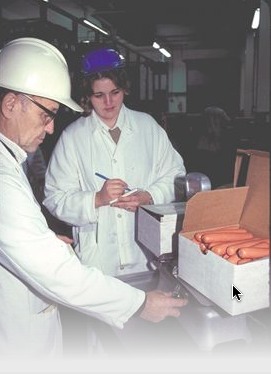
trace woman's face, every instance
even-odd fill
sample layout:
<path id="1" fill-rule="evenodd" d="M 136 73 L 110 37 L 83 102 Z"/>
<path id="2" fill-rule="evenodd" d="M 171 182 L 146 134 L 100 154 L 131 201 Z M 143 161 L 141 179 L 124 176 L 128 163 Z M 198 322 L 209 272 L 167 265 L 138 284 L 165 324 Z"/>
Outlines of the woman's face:
<path id="1" fill-rule="evenodd" d="M 89 97 L 93 108 L 97 114 L 108 127 L 112 128 L 116 122 L 124 99 L 124 93 L 123 89 L 118 88 L 112 80 L 108 78 L 100 78 L 102 79 L 95 80 L 92 86 L 93 94 Z"/>

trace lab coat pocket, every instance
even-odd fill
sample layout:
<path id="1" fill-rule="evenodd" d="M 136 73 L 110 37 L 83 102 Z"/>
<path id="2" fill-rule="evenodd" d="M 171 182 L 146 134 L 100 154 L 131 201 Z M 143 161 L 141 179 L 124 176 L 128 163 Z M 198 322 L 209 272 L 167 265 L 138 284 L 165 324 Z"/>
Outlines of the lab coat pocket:
<path id="1" fill-rule="evenodd" d="M 51 306 L 51 304 L 48 300 L 48 302 L 44 299 L 42 299 L 33 294 L 30 290 L 28 296 L 29 309 L 31 314 L 38 314 L 44 311 L 49 307 Z"/>
<path id="2" fill-rule="evenodd" d="M 32 338 L 31 342 L 33 345 L 33 349 L 37 355 L 46 355 L 46 357 L 56 357 L 62 354 L 62 331 L 60 318 L 59 314 L 58 309 L 55 305 L 48 305 L 48 307 L 36 314 L 32 315 L 31 319 L 31 323 L 30 332 Z"/>
<path id="3" fill-rule="evenodd" d="M 91 230 L 89 231 L 80 231 L 79 234 L 79 240 L 78 245 L 76 249 L 76 251 L 81 262 L 86 265 L 96 266 L 99 263 L 98 258 L 98 246 L 96 240 L 96 230 Z M 96 228 L 96 224 L 94 227 Z"/>

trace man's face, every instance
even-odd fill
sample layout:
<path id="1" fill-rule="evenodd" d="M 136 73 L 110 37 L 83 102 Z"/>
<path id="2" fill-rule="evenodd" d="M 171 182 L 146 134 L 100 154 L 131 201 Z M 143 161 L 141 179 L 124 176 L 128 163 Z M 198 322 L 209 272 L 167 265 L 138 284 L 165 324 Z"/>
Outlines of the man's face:
<path id="1" fill-rule="evenodd" d="M 23 149 L 27 152 L 34 152 L 43 141 L 47 133 L 52 135 L 54 131 L 54 121 L 47 112 L 38 106 L 38 104 L 51 112 L 56 113 L 59 107 L 59 104 L 52 100 L 36 96 L 27 95 L 19 94 L 21 102 L 21 111 L 20 116 L 17 116 L 16 121 L 16 125 L 17 139 L 16 143 Z"/>

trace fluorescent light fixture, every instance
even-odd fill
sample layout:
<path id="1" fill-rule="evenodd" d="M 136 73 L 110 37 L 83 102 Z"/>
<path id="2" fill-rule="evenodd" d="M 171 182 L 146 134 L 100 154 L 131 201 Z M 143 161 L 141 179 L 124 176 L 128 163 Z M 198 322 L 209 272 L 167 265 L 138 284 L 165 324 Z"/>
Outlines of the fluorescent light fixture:
<path id="1" fill-rule="evenodd" d="M 162 54 L 168 58 L 172 56 L 171 55 L 165 48 L 160 48 L 159 50 Z"/>
<path id="2" fill-rule="evenodd" d="M 153 48 L 158 49 L 160 48 L 160 46 L 157 42 L 153 42 L 153 46 L 152 44 Z"/>
<path id="3" fill-rule="evenodd" d="M 87 25 L 97 30 L 105 35 L 109 35 L 109 33 L 93 23 L 86 19 L 83 19 L 83 22 Z"/>
<path id="4" fill-rule="evenodd" d="M 253 19 L 251 27 L 253 29 L 257 29 L 259 27 L 260 19 L 260 8 L 257 8 L 254 13 Z"/>
<path id="5" fill-rule="evenodd" d="M 154 49 L 158 49 L 162 54 L 168 58 L 172 56 L 171 55 L 165 48 L 161 48 L 161 47 L 155 40 L 152 45 L 152 46 Z"/>

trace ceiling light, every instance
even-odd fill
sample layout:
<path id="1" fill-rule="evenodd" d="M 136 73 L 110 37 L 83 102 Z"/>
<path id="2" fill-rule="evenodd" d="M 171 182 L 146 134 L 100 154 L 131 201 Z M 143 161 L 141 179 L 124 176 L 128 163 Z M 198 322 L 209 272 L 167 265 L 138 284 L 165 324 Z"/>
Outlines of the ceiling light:
<path id="1" fill-rule="evenodd" d="M 153 48 L 158 49 L 160 48 L 160 46 L 157 42 L 153 42 L 153 46 L 152 44 Z"/>
<path id="2" fill-rule="evenodd" d="M 260 19 L 260 8 L 257 8 L 254 13 L 253 19 L 251 27 L 253 29 L 257 29 L 259 27 Z"/>
<path id="3" fill-rule="evenodd" d="M 171 55 L 165 48 L 160 48 L 159 50 L 162 54 L 168 58 L 172 56 Z"/>
<path id="4" fill-rule="evenodd" d="M 172 56 L 171 55 L 166 49 L 161 47 L 160 44 L 155 41 L 154 41 L 152 45 L 152 46 L 154 49 L 158 49 L 162 54 L 168 58 Z"/>
<path id="5" fill-rule="evenodd" d="M 86 19 L 83 19 L 83 22 L 87 25 L 97 30 L 105 35 L 109 35 L 109 33 L 93 23 Z"/>

